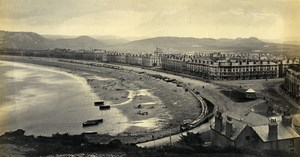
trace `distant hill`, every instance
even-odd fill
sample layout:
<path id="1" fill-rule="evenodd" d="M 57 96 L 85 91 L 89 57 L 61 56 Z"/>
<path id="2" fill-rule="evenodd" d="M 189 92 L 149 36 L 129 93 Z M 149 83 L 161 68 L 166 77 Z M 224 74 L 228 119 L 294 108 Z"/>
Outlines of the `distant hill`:
<path id="1" fill-rule="evenodd" d="M 102 42 L 104 44 L 108 46 L 114 46 L 123 44 L 129 42 L 129 40 L 126 40 L 126 39 L 115 36 L 90 36 L 93 38 L 97 40 Z M 44 37 L 48 39 L 67 39 L 76 38 L 76 36 L 60 35 L 41 35 Z"/>
<path id="2" fill-rule="evenodd" d="M 251 52 L 282 53 L 292 56 L 298 56 L 300 51 L 300 46 L 293 44 L 279 44 L 260 40 L 256 37 L 231 39 L 223 38 L 219 39 L 207 38 L 179 37 L 158 37 L 139 40 L 131 41 L 114 36 L 94 36 L 94 38 L 87 36 L 78 36 L 80 37 L 57 35 L 46 35 L 42 36 L 36 33 L 30 32 L 15 32 L 1 31 L 0 29 L 0 48 L 30 49 L 51 49 L 56 48 L 79 49 L 93 49 L 97 48 L 111 50 L 115 50 L 120 52 L 143 53 L 152 53 L 156 47 L 162 48 L 163 52 L 168 53 L 202 52 L 208 50 L 233 51 L 242 52 Z"/>
<path id="3" fill-rule="evenodd" d="M 146 39 L 138 40 L 126 43 L 115 48 L 116 50 L 125 51 L 140 52 L 149 51 L 153 51 L 157 45 L 165 51 L 180 52 L 184 52 L 204 50 L 251 50 L 260 49 L 267 45 L 271 44 L 262 41 L 254 37 L 246 38 L 229 39 L 223 38 L 219 39 L 207 38 L 202 38 L 182 37 L 157 37 L 153 38 Z"/>
<path id="4" fill-rule="evenodd" d="M 86 49 L 99 48 L 103 48 L 104 46 L 105 45 L 101 42 L 95 39 L 88 36 L 81 36 L 76 38 L 62 39 L 57 39 L 52 41 L 54 41 L 52 47 L 62 48 L 77 49 Z"/>
<path id="5" fill-rule="evenodd" d="M 0 31 L 0 47 L 3 48 L 13 48 L 32 49 L 44 49 L 51 41 L 46 39 L 39 35 L 35 33 L 29 32 L 12 32 Z"/>
<path id="6" fill-rule="evenodd" d="M 79 49 L 85 49 L 102 48 L 106 45 L 100 41 L 97 40 L 93 38 L 86 36 L 81 36 L 76 38 L 56 39 L 52 39 L 46 38 L 36 33 L 30 32 L 14 32 L 0 31 L 0 48 L 5 48 L 26 49 L 49 49 L 58 48 Z"/>
<path id="7" fill-rule="evenodd" d="M 119 51 L 128 52 L 135 52 L 139 53 L 146 52 L 153 52 L 156 46 L 160 47 L 166 52 L 186 52 L 204 50 L 235 50 L 240 49 L 244 50 L 251 49 L 260 49 L 265 46 L 269 44 L 258 39 L 254 37 L 248 38 L 227 39 L 225 38 L 220 39 L 206 38 L 178 37 L 158 37 L 139 40 L 128 42 L 127 40 L 111 36 L 102 36 L 96 37 L 100 40 L 87 36 L 74 37 L 70 36 L 69 37 L 63 36 L 46 36 L 46 38 L 36 33 L 30 32 L 14 32 L 0 31 L 0 47 L 8 48 L 27 49 L 48 49 L 57 48 L 80 49 L 105 48 Z"/>
<path id="8" fill-rule="evenodd" d="M 91 36 L 94 38 L 102 42 L 106 45 L 111 46 L 116 46 L 127 43 L 130 41 L 124 38 L 122 38 L 115 36 Z"/>

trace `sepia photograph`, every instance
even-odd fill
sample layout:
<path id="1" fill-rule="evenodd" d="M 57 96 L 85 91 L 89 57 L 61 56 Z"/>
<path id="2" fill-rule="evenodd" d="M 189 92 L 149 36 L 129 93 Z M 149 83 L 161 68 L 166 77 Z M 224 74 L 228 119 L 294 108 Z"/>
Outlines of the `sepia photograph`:
<path id="1" fill-rule="evenodd" d="M 300 155 L 300 0 L 134 0 L 0 0 L 0 157 L 193 157 L 296 157 Z"/>

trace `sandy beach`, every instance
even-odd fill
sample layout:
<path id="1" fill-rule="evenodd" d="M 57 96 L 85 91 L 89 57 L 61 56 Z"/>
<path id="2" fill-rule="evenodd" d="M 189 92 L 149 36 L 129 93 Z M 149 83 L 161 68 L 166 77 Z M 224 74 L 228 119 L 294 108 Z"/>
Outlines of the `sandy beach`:
<path id="1" fill-rule="evenodd" d="M 189 92 L 185 92 L 183 88 L 176 87 L 176 85 L 159 80 L 143 75 L 130 72 L 115 70 L 104 68 L 100 68 L 96 74 L 92 73 L 89 74 L 77 72 L 78 74 L 86 79 L 88 84 L 92 87 L 94 93 L 98 96 L 100 100 L 104 100 L 107 105 L 111 105 L 111 107 L 115 107 L 121 110 L 122 112 L 129 120 L 128 122 L 119 122 L 122 123 L 132 123 L 131 127 L 125 131 L 132 134 L 146 134 L 150 132 L 161 131 L 165 129 L 175 129 L 179 131 L 179 125 L 184 120 L 191 119 L 195 119 L 199 113 L 198 102 Z M 103 79 L 104 75 L 108 78 Z M 148 113 L 143 115 L 139 113 Z"/>

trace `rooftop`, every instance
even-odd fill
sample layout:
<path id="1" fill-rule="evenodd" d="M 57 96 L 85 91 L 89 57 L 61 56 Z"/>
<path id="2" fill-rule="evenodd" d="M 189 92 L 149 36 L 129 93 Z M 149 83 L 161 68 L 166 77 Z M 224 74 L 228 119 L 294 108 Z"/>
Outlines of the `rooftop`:
<path id="1" fill-rule="evenodd" d="M 296 138 L 300 138 L 300 137 L 299 133 L 298 135 L 294 128 L 290 127 L 283 126 L 281 117 L 279 116 L 277 117 L 275 117 L 278 124 L 278 140 L 289 139 Z M 268 138 L 268 134 L 269 128 L 268 124 L 266 124 L 264 125 L 256 126 L 252 127 L 253 129 L 264 142 L 272 141 Z"/>
<path id="2" fill-rule="evenodd" d="M 249 125 L 253 126 L 262 125 L 269 124 L 269 119 L 266 117 L 260 114 L 253 112 L 251 112 L 242 120 Z"/>
<path id="3" fill-rule="evenodd" d="M 245 92 L 248 93 L 255 93 L 255 91 L 251 88 L 250 88 Z"/>
<path id="4" fill-rule="evenodd" d="M 296 72 L 300 72 L 300 64 L 296 64 L 298 65 L 291 65 L 290 68 L 291 69 Z"/>
<path id="5" fill-rule="evenodd" d="M 246 127 L 251 127 L 257 134 L 261 139 L 264 142 L 272 141 L 268 138 L 269 126 L 270 122 L 268 118 L 262 115 L 252 112 L 251 112 L 242 120 L 232 118 L 233 128 L 233 133 L 231 137 L 226 136 L 226 122 L 227 118 L 226 117 L 227 115 L 222 114 L 223 120 L 223 127 L 221 131 L 219 133 L 223 135 L 232 140 L 235 140 Z M 300 138 L 300 135 L 296 132 L 294 128 L 289 126 L 285 126 L 282 124 L 282 120 L 281 116 L 275 116 L 277 117 L 272 117 L 272 119 L 276 119 L 278 126 L 278 140 L 289 139 L 296 138 Z M 214 130 L 214 125 L 213 128 Z"/>
<path id="6" fill-rule="evenodd" d="M 246 129 L 247 123 L 245 123 L 241 120 L 236 119 L 232 117 L 233 129 L 233 133 L 231 137 L 227 137 L 233 140 L 235 140 L 238 136 L 244 129 L 245 127 Z M 226 122 L 227 118 L 226 117 L 227 115 L 222 114 L 223 120 L 223 128 L 220 133 L 225 136 L 226 136 Z M 213 128 L 214 130 L 214 125 Z"/>

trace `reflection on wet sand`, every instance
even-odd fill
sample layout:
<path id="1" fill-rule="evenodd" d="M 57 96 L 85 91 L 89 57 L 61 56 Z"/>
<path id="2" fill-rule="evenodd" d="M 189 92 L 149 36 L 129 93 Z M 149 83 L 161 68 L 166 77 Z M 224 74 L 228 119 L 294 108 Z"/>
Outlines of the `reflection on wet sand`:
<path id="1" fill-rule="evenodd" d="M 128 97 L 127 95 L 128 100 L 121 103 L 115 104 L 112 105 L 114 106 L 118 106 L 128 104 L 132 102 L 132 101 L 138 97 L 141 99 L 146 98 L 147 100 L 147 97 L 151 99 L 153 99 L 146 102 L 140 103 L 142 105 L 151 105 L 160 104 L 162 103 L 159 98 L 155 96 L 151 93 L 150 93 L 148 89 L 141 89 L 139 90 L 134 91 L 132 90 L 127 90 L 128 92 Z M 112 103 L 111 101 L 110 104 Z"/>
<path id="2" fill-rule="evenodd" d="M 86 84 L 85 80 L 68 73 L 38 66 L 33 66 L 26 64 L 7 62 L 1 62 L 0 68 L 2 72 L 1 79 L 5 82 L 0 85 L 6 92 L 5 98 L 1 98 L 1 104 L 0 108 L 1 112 L 0 117 L 1 133 L 20 128 L 25 129 L 27 134 L 40 135 L 50 135 L 57 132 L 64 133 L 79 134 L 87 130 L 92 130 L 101 133 L 118 133 L 123 131 L 129 127 L 129 125 L 122 125 L 117 128 L 113 125 L 121 121 L 127 121 L 127 119 L 117 108 L 113 108 L 110 110 L 103 113 L 93 106 L 93 102 L 98 100 L 97 96 L 91 93 L 90 87 Z M 85 120 L 98 118 L 101 117 L 105 117 L 105 122 L 97 127 L 86 128 L 82 128 L 82 124 Z"/>

